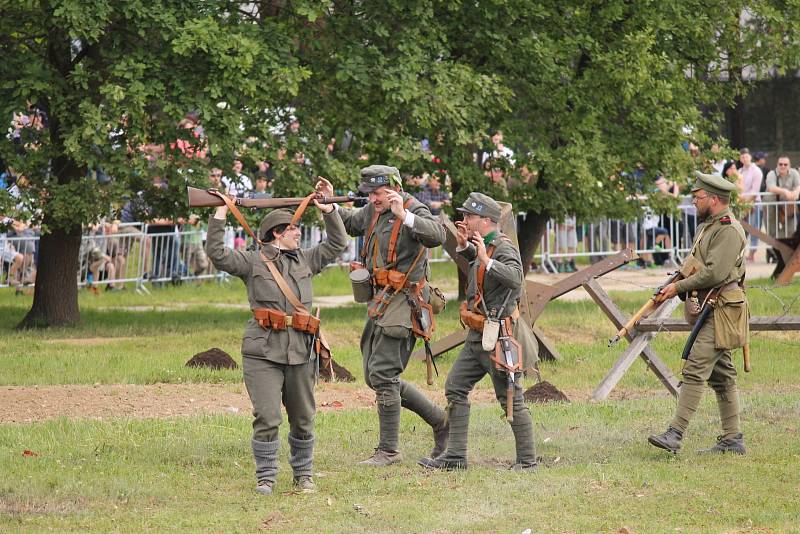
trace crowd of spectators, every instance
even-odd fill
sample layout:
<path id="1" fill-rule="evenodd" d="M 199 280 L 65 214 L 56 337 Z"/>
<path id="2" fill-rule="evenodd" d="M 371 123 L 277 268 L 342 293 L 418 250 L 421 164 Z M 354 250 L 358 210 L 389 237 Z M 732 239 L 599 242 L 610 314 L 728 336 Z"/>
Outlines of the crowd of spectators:
<path id="1" fill-rule="evenodd" d="M 276 161 L 252 161 L 234 153 L 231 165 L 213 166 L 219 159 L 210 157 L 208 140 L 197 113 L 188 113 L 177 125 L 178 139 L 165 145 L 149 144 L 136 147 L 126 146 L 121 128 L 109 129 L 116 150 L 127 150 L 130 157 L 142 157 L 153 170 L 151 187 L 131 193 L 125 202 L 88 231 L 81 248 L 81 276 L 90 289 L 102 283 L 107 291 L 123 290 L 132 247 L 138 240 L 147 278 L 157 285 L 179 281 L 187 275 L 201 276 L 211 271 L 204 251 L 205 223 L 196 213 L 184 218 L 157 217 L 155 207 L 168 190 L 168 182 L 157 170 L 159 161 L 181 155 L 188 160 L 202 161 L 209 169 L 206 185 L 239 197 L 272 198 L 277 178 L 275 163 L 292 167 L 303 176 L 314 177 L 314 166 L 306 152 L 308 140 L 301 131 L 300 120 L 290 116 L 285 126 L 274 131 Z M 582 245 L 583 253 L 596 250 L 645 249 L 657 252 L 642 254 L 639 267 L 669 265 L 672 246 L 689 247 L 694 236 L 694 208 L 683 199 L 681 220 L 645 208 L 637 220 L 581 220 L 571 215 L 556 223 L 547 239 L 553 244 L 554 265 L 542 265 L 541 269 L 567 273 L 576 271 L 575 258 Z M 767 193 L 773 193 L 775 200 L 797 202 L 800 195 L 800 175 L 786 155 L 779 156 L 775 170 L 767 169 L 765 152 L 753 154 L 744 147 L 735 162 L 717 158 L 709 162 L 715 170 L 738 184 L 742 220 L 775 236 L 792 234 L 796 227 L 796 205 L 781 206 L 777 216 L 765 217 L 764 209 L 752 206 Z M 39 229 L 26 221 L 4 217 L 0 241 L 3 282 L 19 289 L 35 282 Z M 512 188 L 528 185 L 537 175 L 518 162 L 517 153 L 505 144 L 503 132 L 496 129 L 487 138 L 487 146 L 474 154 L 474 160 L 483 172 L 487 192 L 504 195 Z M 449 172 L 432 151 L 426 139 L 419 144 L 433 169 L 404 175 L 405 189 L 437 215 L 452 203 Z M 679 183 L 661 176 L 646 184 L 646 171 L 641 167 L 611 176 L 608 181 L 641 201 L 648 194 L 682 197 Z M 31 104 L 25 112 L 14 114 L 8 135 L 21 153 L 37 149 L 30 132 L 38 132 L 49 127 L 46 114 Z M 27 179 L 0 161 L 0 186 L 17 199 L 27 186 Z M 243 229 L 234 227 L 226 237 L 228 245 L 239 250 L 247 245 Z M 328 155 L 354 141 L 347 134 L 341 142 L 332 137 L 327 145 Z M 113 180 L 103 169 L 93 169 L 88 173 L 102 184 Z M 759 239 L 751 235 L 748 261 L 754 261 Z M 686 148 L 693 156 L 700 152 L 688 142 Z M 257 212 L 246 215 L 257 225 Z M 319 230 L 312 230 L 311 240 L 319 238 Z M 194 172 L 178 166 L 177 172 Z M 711 153 L 719 154 L 718 146 Z"/>

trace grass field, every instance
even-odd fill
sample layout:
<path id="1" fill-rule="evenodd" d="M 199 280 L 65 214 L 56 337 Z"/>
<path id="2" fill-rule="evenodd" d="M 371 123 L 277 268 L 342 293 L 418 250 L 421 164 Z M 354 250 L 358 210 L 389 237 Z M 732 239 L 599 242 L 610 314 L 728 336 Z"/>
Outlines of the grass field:
<path id="1" fill-rule="evenodd" d="M 385 470 L 364 470 L 353 465 L 370 454 L 376 438 L 377 418 L 371 409 L 332 410 L 318 413 L 316 464 L 320 491 L 313 495 L 292 495 L 285 438 L 276 496 L 264 499 L 253 492 L 249 413 L 151 419 L 59 419 L 20 424 L 0 424 L 0 532 L 202 531 L 207 532 L 524 532 L 659 532 L 800 532 L 798 415 L 800 411 L 800 344 L 797 333 L 758 333 L 751 342 L 754 373 L 740 375 L 748 456 L 703 457 L 693 451 L 712 444 L 719 430 L 713 395 L 706 396 L 679 456 L 662 454 L 645 443 L 647 434 L 665 429 L 675 403 L 641 361 L 635 363 L 621 382 L 613 400 L 595 404 L 585 400 L 623 349 L 604 346 L 614 329 L 592 302 L 551 302 L 538 324 L 557 346 L 564 359 L 542 365 L 543 377 L 571 395 L 572 404 L 531 405 L 543 467 L 536 473 L 516 474 L 505 469 L 513 458 L 513 439 L 495 404 L 475 405 L 470 428 L 470 470 L 464 473 L 426 473 L 414 464 L 431 446 L 430 430 L 412 415 L 403 414 L 401 436 L 405 462 Z M 239 342 L 247 313 L 243 287 L 237 280 L 229 284 L 165 288 L 150 295 L 81 293 L 82 324 L 76 328 L 21 333 L 12 329 L 30 306 L 30 297 L 15 297 L 13 290 L 0 292 L 0 386 L 78 384 L 241 383 L 240 371 L 193 371 L 183 366 L 192 354 L 216 345 L 240 361 Z M 357 343 L 364 314 L 363 306 L 322 310 L 337 360 L 358 377 L 351 389 L 364 390 Z M 749 292 L 754 315 L 800 314 L 795 286 Z M 653 348 L 676 371 L 685 334 L 660 334 Z M 336 294 L 348 289 L 340 272 L 329 270 L 315 281 L 317 294 Z M 629 313 L 646 299 L 646 291 L 611 295 Z M 458 328 L 457 306 L 451 304 L 439 321 L 439 336 Z M 424 388 L 424 364 L 412 361 L 405 376 Z M 444 355 L 434 389 L 441 390 L 455 353 Z M 433 277 L 448 281 L 448 265 L 437 266 Z"/>

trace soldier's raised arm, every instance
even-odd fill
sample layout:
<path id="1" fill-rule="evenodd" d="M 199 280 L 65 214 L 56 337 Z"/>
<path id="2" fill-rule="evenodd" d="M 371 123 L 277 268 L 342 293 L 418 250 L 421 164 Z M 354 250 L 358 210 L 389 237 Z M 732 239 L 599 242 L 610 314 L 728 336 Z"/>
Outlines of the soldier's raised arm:
<path id="1" fill-rule="evenodd" d="M 246 255 L 245 251 L 239 251 L 233 250 L 225 246 L 224 241 L 227 214 L 228 210 L 227 206 L 218 206 L 214 214 L 209 219 L 207 231 L 206 249 L 206 253 L 209 259 L 217 270 L 223 271 L 238 277 L 246 277 L 250 272 L 250 263 Z"/>
<path id="2" fill-rule="evenodd" d="M 330 204 L 321 204 L 314 200 L 314 204 L 322 212 L 327 236 L 326 240 L 313 247 L 301 251 L 313 273 L 317 274 L 327 265 L 335 261 L 339 254 L 344 251 L 347 245 L 347 233 L 337 206 Z M 332 196 L 333 189 L 329 181 L 321 177 L 315 189 L 326 196 Z"/>
<path id="3" fill-rule="evenodd" d="M 412 238 L 429 248 L 433 248 L 444 244 L 446 240 L 446 232 L 444 227 L 436 216 L 432 215 L 428 207 L 415 199 L 411 204 L 408 209 L 413 215 L 413 224 L 410 226 Z"/>

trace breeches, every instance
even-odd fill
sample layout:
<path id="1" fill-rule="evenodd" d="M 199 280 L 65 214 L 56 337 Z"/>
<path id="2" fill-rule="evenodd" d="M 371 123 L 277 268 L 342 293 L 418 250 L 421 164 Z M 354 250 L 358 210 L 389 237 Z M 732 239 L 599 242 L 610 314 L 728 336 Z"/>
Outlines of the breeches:
<path id="1" fill-rule="evenodd" d="M 313 361 L 298 365 L 279 364 L 263 359 L 243 356 L 244 381 L 253 406 L 253 438 L 259 441 L 266 442 L 278 440 L 278 428 L 282 422 L 281 403 L 285 407 L 289 422 L 291 435 L 299 439 L 308 439 L 313 437 L 315 410 L 314 388 L 316 367 Z"/>

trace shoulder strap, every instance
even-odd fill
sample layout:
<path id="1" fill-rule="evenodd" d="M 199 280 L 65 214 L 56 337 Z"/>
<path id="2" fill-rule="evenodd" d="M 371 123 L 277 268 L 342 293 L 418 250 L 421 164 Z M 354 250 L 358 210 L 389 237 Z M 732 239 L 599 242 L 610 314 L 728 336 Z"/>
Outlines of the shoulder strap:
<path id="1" fill-rule="evenodd" d="M 231 198 L 224 194 L 214 189 L 210 189 L 207 191 L 223 200 L 234 217 L 244 229 L 254 240 L 259 245 L 263 245 L 263 244 L 254 233 L 245 219 L 240 212 Z"/>
<path id="2" fill-rule="evenodd" d="M 361 250 L 361 255 L 362 261 L 366 258 L 367 250 L 370 240 L 377 222 L 380 215 L 377 211 L 374 211 L 366 234 L 365 235 L 364 245 Z"/>
<path id="3" fill-rule="evenodd" d="M 395 221 L 392 230 L 389 243 L 387 257 L 387 265 L 393 265 L 396 261 L 396 246 L 400 231 L 404 222 L 398 218 Z M 408 209 L 413 201 L 413 197 L 410 197 L 403 203 L 404 209 Z"/>
<path id="4" fill-rule="evenodd" d="M 273 277 L 273 278 L 286 298 L 298 312 L 308 313 L 307 309 L 294 294 L 288 285 L 286 281 L 272 261 L 266 258 L 262 251 L 260 255 Z"/>
<path id="5" fill-rule="evenodd" d="M 486 269 L 486 265 L 482 264 L 478 267 L 476 279 L 476 283 L 477 289 L 474 301 L 473 308 L 474 309 L 479 311 L 479 305 L 483 298 L 483 285 Z M 491 258 L 496 249 L 495 245 L 490 245 L 487 249 L 487 255 Z"/>
<path id="6" fill-rule="evenodd" d="M 292 225 L 297 225 L 301 217 L 311 201 L 316 197 L 316 192 L 313 192 L 304 198 L 298 207 L 293 216 L 290 223 Z"/>
<path id="7" fill-rule="evenodd" d="M 483 299 L 483 285 L 486 269 L 485 265 L 481 264 L 478 269 L 476 279 L 477 292 L 476 292 L 474 304 L 474 309 L 478 309 L 478 306 Z M 491 259 L 496 249 L 495 245 L 491 244 L 487 248 L 487 256 Z M 510 241 L 509 237 L 503 236 L 498 236 L 504 241 Z"/>

